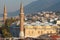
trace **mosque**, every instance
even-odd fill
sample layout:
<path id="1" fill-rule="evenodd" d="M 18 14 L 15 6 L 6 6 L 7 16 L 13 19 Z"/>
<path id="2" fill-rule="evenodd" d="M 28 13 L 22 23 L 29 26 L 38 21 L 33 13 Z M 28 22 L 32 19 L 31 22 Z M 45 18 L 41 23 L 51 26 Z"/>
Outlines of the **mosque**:
<path id="1" fill-rule="evenodd" d="M 24 38 L 29 37 L 36 38 L 40 36 L 40 35 L 49 34 L 56 34 L 57 33 L 57 29 L 55 29 L 59 26 L 55 25 L 40 25 L 40 23 L 35 23 L 37 24 L 33 23 L 31 24 L 33 25 L 27 25 L 25 21 L 24 23 L 24 11 L 23 4 L 21 2 L 20 8 L 20 12 L 19 19 L 20 17 L 19 23 L 20 21 L 19 26 L 20 27 L 14 27 L 16 28 L 15 30 L 13 25 L 10 29 L 12 31 L 10 31 L 13 36 L 14 34 L 14 37 L 17 37 L 18 36 L 23 39 Z M 4 12 L 3 16 L 4 24 L 6 23 L 7 15 L 6 5 L 5 7 L 4 5 Z M 41 24 L 43 24 L 42 22 Z M 38 26 L 38 24 L 39 24 L 39 25 Z"/>

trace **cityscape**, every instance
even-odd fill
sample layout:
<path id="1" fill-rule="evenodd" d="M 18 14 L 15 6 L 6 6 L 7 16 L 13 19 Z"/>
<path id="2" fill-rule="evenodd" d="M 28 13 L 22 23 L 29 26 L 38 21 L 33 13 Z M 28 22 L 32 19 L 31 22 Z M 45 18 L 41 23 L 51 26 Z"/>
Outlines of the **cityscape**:
<path id="1" fill-rule="evenodd" d="M 26 12 L 24 5 L 24 4 L 22 1 L 20 4 L 19 12 L 16 13 L 19 15 L 15 16 L 11 17 L 13 16 L 8 17 L 8 12 L 6 11 L 8 11 L 5 3 L 5 5 L 4 6 L 3 11 L 3 15 L 4 16 L 0 17 L 0 40 L 60 40 L 60 12 L 58 11 L 45 11 L 41 10 L 43 11 L 33 12 L 32 13 L 30 12 L 29 14 L 25 14 L 25 10 Z M 20 14 L 18 14 L 18 13 L 19 13 Z"/>

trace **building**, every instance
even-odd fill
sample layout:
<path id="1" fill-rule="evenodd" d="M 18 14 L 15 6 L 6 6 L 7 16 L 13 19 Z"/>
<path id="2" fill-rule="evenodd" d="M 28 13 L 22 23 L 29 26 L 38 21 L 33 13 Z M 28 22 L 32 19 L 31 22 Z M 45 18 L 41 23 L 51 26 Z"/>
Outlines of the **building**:
<path id="1" fill-rule="evenodd" d="M 7 13 L 6 6 L 4 4 L 4 9 L 3 18 L 4 24 L 5 24 L 7 17 Z"/>
<path id="2" fill-rule="evenodd" d="M 26 23 L 24 26 L 24 14 L 23 9 L 24 11 L 23 6 L 21 3 L 20 10 L 20 37 L 26 37 L 24 38 L 29 37 L 31 37 L 36 38 L 40 36 L 41 35 L 53 33 L 51 34 L 56 33 L 57 33 L 56 30 L 55 26 L 46 25 L 46 26 L 35 25 L 35 23 L 31 23 L 30 25 L 26 25 Z M 56 25 L 56 27 L 57 27 L 57 26 Z"/>
<path id="3" fill-rule="evenodd" d="M 53 34 L 49 37 L 53 38 L 50 40 L 60 40 L 60 35 L 54 34 Z"/>
<path id="4" fill-rule="evenodd" d="M 60 25 L 60 20 L 57 20 L 57 24 Z"/>
<path id="5" fill-rule="evenodd" d="M 20 23 L 18 23 L 19 24 L 18 30 L 19 29 L 19 32 L 16 31 L 15 33 L 19 33 L 19 36 L 21 39 L 23 39 L 28 37 L 36 38 L 42 35 L 44 35 L 44 34 L 54 34 L 54 33 L 57 33 L 57 30 L 56 29 L 57 26 L 56 25 L 50 24 L 49 23 L 41 23 L 37 21 L 36 23 L 35 22 L 30 21 L 32 23 L 24 22 L 24 8 L 23 8 L 23 4 L 21 3 L 21 5 L 20 5 L 20 15 L 19 15 L 19 18 L 20 20 L 19 21 Z M 4 23 L 6 21 L 7 18 L 7 12 L 6 12 L 6 8 L 4 7 L 4 16 L 3 17 L 4 17 Z M 49 14 L 46 14 L 46 17 L 49 17 Z M 44 22 L 44 20 L 43 17 L 42 17 L 43 22 Z M 15 27 L 16 28 L 15 30 L 17 30 L 17 27 Z M 14 31 L 12 30 L 12 31 Z M 48 16 L 47 16 L 48 15 Z M 48 25 L 47 24 L 48 24 Z M 19 32 L 20 32 L 20 33 Z M 14 34 L 13 35 L 14 35 Z M 16 34 L 15 35 L 16 35 Z"/>
<path id="6" fill-rule="evenodd" d="M 55 30 L 54 26 L 50 26 L 46 25 L 47 26 L 25 26 L 25 37 L 29 37 L 36 38 L 42 35 L 47 34 L 51 34 L 56 33 L 56 28 Z"/>

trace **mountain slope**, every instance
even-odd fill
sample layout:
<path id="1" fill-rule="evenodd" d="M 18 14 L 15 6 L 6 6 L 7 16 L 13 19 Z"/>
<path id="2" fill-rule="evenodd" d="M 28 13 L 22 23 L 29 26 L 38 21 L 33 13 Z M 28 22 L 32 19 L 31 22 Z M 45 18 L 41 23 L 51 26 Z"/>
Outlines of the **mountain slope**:
<path id="1" fill-rule="evenodd" d="M 33 12 L 46 11 L 60 11 L 60 0 L 39 0 L 35 1 L 25 6 L 24 9 L 25 14 L 33 13 Z M 20 10 L 18 10 L 14 12 L 10 12 L 9 11 L 8 16 L 14 16 L 19 15 Z"/>
<path id="2" fill-rule="evenodd" d="M 54 11 L 59 11 L 60 13 L 60 2 L 59 2 L 43 10 L 45 10 L 48 11 L 46 10 L 51 11 L 49 10 Z"/>
<path id="3" fill-rule="evenodd" d="M 25 13 L 38 12 L 38 11 L 46 11 L 47 9 L 50 9 L 49 11 L 51 11 L 51 10 L 54 11 L 55 10 L 54 7 L 57 9 L 56 12 L 58 9 L 60 10 L 59 8 L 56 8 L 59 7 L 60 4 L 60 0 L 40 0 L 30 3 L 29 5 L 25 6 Z M 58 4 L 57 6 L 55 5 Z M 58 3 L 59 3 L 59 4 Z M 55 6 L 56 6 L 56 7 Z M 53 9 L 53 10 L 52 10 Z"/>
<path id="4" fill-rule="evenodd" d="M 60 10 L 59 6 L 60 8 L 60 0 L 38 0 L 36 1 L 35 1 L 25 6 L 24 9 L 25 14 L 33 13 L 33 12 L 46 11 L 59 11 Z M 19 10 L 17 10 L 16 13 L 19 13 Z"/>

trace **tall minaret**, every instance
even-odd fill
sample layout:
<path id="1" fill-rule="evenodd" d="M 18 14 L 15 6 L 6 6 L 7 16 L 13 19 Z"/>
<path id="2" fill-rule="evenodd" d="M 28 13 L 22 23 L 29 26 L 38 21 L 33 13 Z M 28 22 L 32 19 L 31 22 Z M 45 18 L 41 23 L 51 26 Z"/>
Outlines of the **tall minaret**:
<path id="1" fill-rule="evenodd" d="M 23 10 L 23 4 L 21 2 L 20 9 L 20 38 L 23 39 L 24 37 L 24 10 L 23 12 L 24 8 Z"/>
<path id="2" fill-rule="evenodd" d="M 4 9 L 3 18 L 4 24 L 5 24 L 7 17 L 7 13 L 6 6 L 4 4 Z"/>

